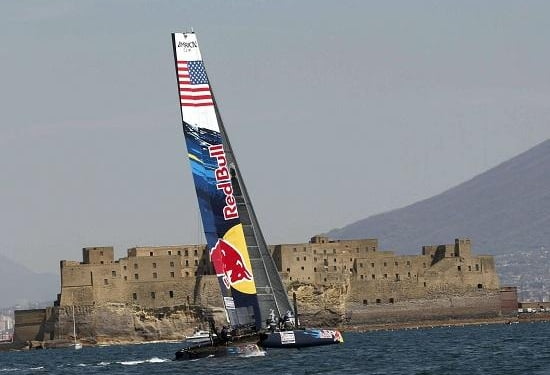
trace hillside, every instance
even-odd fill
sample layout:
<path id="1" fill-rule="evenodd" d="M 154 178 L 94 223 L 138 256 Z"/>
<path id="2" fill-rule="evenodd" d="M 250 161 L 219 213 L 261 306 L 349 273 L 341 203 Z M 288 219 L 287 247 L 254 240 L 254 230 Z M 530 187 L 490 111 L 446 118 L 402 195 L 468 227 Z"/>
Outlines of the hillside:
<path id="1" fill-rule="evenodd" d="M 379 238 L 381 249 L 392 250 L 402 254 L 419 254 L 422 245 L 450 243 L 457 237 L 468 237 L 473 240 L 474 253 L 495 255 L 503 283 L 517 284 L 520 279 L 539 278 L 540 289 L 550 289 L 550 280 L 545 280 L 550 264 L 548 257 L 538 258 L 542 251 L 545 255 L 550 247 L 550 139 L 533 148 L 457 186 L 433 197 L 396 210 L 369 217 L 328 233 L 330 237 L 338 239 L 369 238 Z M 529 258 L 539 260 L 533 263 L 524 260 Z M 522 268 L 515 263 L 524 263 Z"/>
<path id="2" fill-rule="evenodd" d="M 474 178 L 436 196 L 400 209 L 369 217 L 339 229 L 329 232 L 329 236 L 336 238 L 378 238 L 382 249 L 393 249 L 401 253 L 418 254 L 422 245 L 448 243 L 457 237 L 468 237 L 472 239 L 475 249 L 480 252 L 496 255 L 523 250 L 539 249 L 543 246 L 550 247 L 550 139 Z"/>
<path id="3" fill-rule="evenodd" d="M 0 254 L 0 307 L 10 307 L 16 305 L 20 305 L 23 307 L 27 307 L 29 303 L 36 303 L 56 300 L 56 294 L 60 291 L 59 282 L 59 276 L 53 274 L 35 273 Z"/>

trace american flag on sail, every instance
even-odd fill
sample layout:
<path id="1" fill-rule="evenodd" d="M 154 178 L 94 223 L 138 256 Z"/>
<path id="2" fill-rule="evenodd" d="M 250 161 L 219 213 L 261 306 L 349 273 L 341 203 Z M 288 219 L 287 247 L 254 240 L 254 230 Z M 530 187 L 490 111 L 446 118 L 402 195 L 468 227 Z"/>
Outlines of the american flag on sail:
<path id="1" fill-rule="evenodd" d="M 192 106 L 196 107 L 201 106 L 213 106 L 213 102 L 212 95 L 203 62 L 199 60 L 200 61 L 177 61 L 177 69 L 179 88 L 180 100 L 181 106 Z"/>

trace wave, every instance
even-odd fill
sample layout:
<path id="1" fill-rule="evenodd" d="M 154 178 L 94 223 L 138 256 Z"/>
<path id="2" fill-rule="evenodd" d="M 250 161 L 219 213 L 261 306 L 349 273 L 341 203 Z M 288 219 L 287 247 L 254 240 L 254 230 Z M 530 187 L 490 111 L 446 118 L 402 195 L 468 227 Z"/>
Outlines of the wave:
<path id="1" fill-rule="evenodd" d="M 124 361 L 122 361 L 117 363 L 124 365 L 131 365 L 129 366 L 136 365 L 146 363 L 162 363 L 171 361 L 171 359 L 165 359 L 156 357 L 152 357 L 152 358 L 145 360 Z"/>

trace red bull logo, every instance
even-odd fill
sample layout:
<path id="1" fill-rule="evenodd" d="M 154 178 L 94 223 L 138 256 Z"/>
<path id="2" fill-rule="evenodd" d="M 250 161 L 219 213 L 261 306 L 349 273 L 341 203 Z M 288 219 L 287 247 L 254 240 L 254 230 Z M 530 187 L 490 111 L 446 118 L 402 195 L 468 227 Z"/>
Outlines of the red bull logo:
<path id="1" fill-rule="evenodd" d="M 253 279 L 252 273 L 248 268 L 246 263 L 240 252 L 228 242 L 220 238 L 212 250 L 211 248 L 210 255 L 211 261 L 214 267 L 217 276 L 223 276 L 223 281 L 226 287 L 229 288 L 233 285 L 246 281 L 252 281 Z"/>

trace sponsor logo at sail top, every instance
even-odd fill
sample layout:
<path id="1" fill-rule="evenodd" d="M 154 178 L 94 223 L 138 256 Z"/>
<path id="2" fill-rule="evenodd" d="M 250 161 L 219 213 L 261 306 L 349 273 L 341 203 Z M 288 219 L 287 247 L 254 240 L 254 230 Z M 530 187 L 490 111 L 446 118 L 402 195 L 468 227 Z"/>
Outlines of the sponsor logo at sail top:
<path id="1" fill-rule="evenodd" d="M 210 157 L 216 158 L 218 167 L 215 170 L 215 178 L 217 183 L 216 187 L 218 190 L 222 190 L 225 196 L 225 204 L 223 211 L 224 219 L 227 220 L 235 219 L 239 217 L 236 201 L 231 181 L 231 175 L 228 167 L 227 166 L 227 159 L 222 144 L 217 145 L 212 145 L 208 147 Z"/>
<path id="2" fill-rule="evenodd" d="M 197 42 L 195 41 L 179 41 L 177 47 L 180 48 L 184 48 L 185 51 L 189 51 L 192 48 L 197 48 L 198 46 Z"/>

